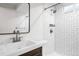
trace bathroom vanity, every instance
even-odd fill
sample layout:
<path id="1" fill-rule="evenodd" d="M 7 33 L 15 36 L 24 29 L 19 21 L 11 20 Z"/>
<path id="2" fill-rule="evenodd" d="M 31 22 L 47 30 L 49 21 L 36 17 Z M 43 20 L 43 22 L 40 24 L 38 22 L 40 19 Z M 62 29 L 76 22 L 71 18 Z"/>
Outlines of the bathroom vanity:
<path id="1" fill-rule="evenodd" d="M 0 56 L 42 56 L 42 49 L 43 45 L 47 43 L 47 41 L 43 40 L 38 41 L 30 40 L 24 40 L 26 39 L 23 40 L 18 42 L 5 44 L 1 45 L 0 46 Z"/>

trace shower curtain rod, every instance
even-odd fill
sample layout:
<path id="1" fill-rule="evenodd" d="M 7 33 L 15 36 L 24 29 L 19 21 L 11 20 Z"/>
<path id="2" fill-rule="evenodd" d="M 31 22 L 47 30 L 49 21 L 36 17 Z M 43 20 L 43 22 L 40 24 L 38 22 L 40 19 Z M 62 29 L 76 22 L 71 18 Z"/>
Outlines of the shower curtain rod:
<path id="1" fill-rule="evenodd" d="M 43 9 L 46 10 L 54 6 L 61 4 L 62 3 L 57 3 L 55 4 L 50 6 L 46 8 Z"/>

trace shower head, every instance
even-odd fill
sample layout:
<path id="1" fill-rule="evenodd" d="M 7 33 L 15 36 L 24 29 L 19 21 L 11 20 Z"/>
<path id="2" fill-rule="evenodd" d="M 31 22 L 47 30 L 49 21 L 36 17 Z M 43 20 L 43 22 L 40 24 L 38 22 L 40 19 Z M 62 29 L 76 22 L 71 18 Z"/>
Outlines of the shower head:
<path id="1" fill-rule="evenodd" d="M 55 9 L 51 9 L 51 12 L 56 13 L 56 10 Z"/>
<path id="2" fill-rule="evenodd" d="M 56 13 L 56 10 L 54 10 L 53 13 Z"/>

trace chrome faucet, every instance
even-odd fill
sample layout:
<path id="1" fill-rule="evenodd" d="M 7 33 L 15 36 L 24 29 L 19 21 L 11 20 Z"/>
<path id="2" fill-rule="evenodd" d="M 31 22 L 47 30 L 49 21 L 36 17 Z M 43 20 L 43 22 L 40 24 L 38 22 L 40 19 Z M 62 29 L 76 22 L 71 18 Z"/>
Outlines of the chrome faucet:
<path id="1" fill-rule="evenodd" d="M 18 31 L 13 30 L 15 31 L 13 32 L 16 36 L 12 38 L 12 42 L 17 42 L 21 41 L 22 36 L 21 38 L 20 36 L 20 32 L 17 30 Z"/>

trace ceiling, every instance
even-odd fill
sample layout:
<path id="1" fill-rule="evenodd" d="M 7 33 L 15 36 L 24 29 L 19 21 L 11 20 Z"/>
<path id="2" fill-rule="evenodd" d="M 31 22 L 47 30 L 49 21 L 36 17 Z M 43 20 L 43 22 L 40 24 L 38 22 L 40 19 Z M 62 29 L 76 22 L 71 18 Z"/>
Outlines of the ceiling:
<path id="1" fill-rule="evenodd" d="M 0 3 L 0 7 L 8 8 L 12 9 L 16 9 L 21 3 Z"/>
<path id="2" fill-rule="evenodd" d="M 23 3 L 0 3 L 0 7 L 9 8 L 11 9 L 15 9 L 21 4 Z M 45 7 L 52 5 L 57 4 L 55 3 L 31 3 L 31 6 L 36 7 L 37 6 L 38 7 L 40 5 L 45 5 L 43 4 L 48 5 Z"/>

